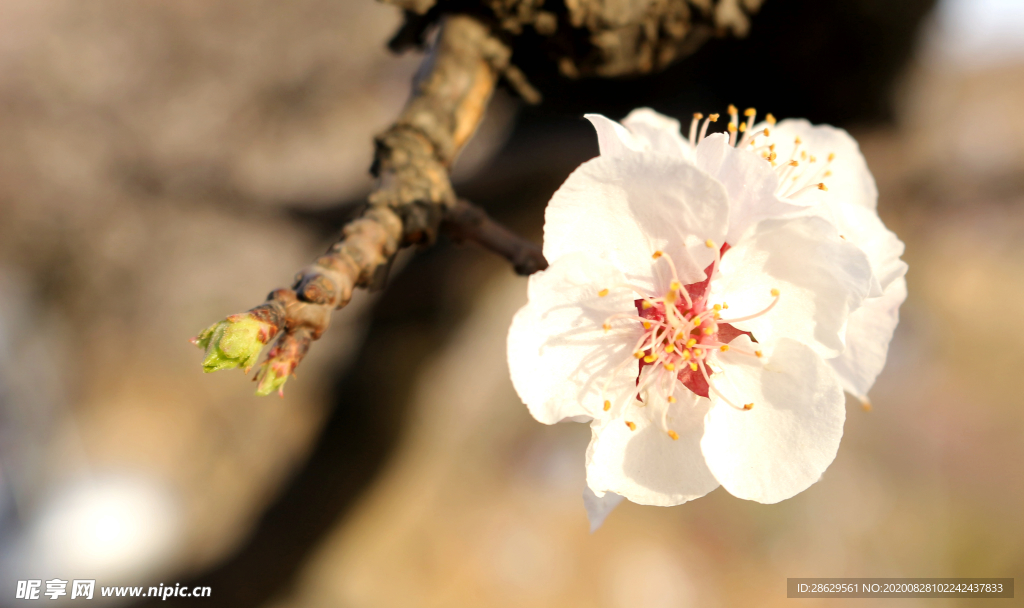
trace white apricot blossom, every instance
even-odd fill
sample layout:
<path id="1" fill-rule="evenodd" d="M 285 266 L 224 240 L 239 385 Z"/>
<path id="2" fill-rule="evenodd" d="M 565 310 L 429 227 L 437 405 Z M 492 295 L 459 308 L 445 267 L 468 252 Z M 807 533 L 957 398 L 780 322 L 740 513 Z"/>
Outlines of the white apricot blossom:
<path id="1" fill-rule="evenodd" d="M 906 297 L 906 264 L 900 259 L 905 246 L 881 221 L 877 214 L 877 187 L 857 144 L 846 131 L 826 125 L 812 126 L 806 119 L 776 121 L 770 113 L 763 123 L 755 125 L 753 108 L 745 112 L 746 121 L 740 121 L 736 107 L 729 106 L 730 121 L 725 134 L 706 136 L 709 124 L 718 121 L 719 115 L 694 114 L 687 139 L 681 135 L 679 122 L 646 108 L 635 110 L 619 124 L 599 115 L 588 115 L 598 132 L 602 155 L 620 154 L 624 148 L 669 153 L 690 161 L 720 181 L 729 192 L 731 217 L 727 242 L 733 242 L 740 233 L 764 218 L 798 214 L 823 216 L 839 229 L 841 237 L 860 247 L 869 257 L 873 273 L 869 298 L 849 317 L 844 353 L 829 360 L 845 390 L 867 404 L 867 394 L 885 364 L 889 344 L 899 319 L 898 309 Z M 749 163 L 749 156 L 730 152 L 734 146 L 765 159 L 768 163 Z"/>
<path id="2" fill-rule="evenodd" d="M 590 421 L 593 436 L 586 455 L 588 492 L 585 501 L 593 523 L 599 523 L 622 496 L 636 503 L 669 506 L 700 497 L 721 485 L 738 497 L 771 504 L 792 496 L 815 483 L 836 455 L 845 419 L 843 389 L 863 398 L 881 369 L 903 295 L 902 243 L 882 226 L 874 211 L 876 190 L 855 142 L 844 132 L 799 121 L 755 125 L 753 110 L 744 124 L 733 108 L 728 134 L 705 135 L 713 114 L 701 126 L 695 117 L 688 140 L 680 134 L 678 122 L 647 109 L 635 111 L 620 124 L 597 115 L 588 116 L 598 131 L 601 155 L 578 168 L 554 195 L 546 211 L 544 253 L 551 267 L 529 278 L 528 302 L 516 315 L 509 332 L 508 357 L 513 384 L 533 416 L 543 423 Z"/>

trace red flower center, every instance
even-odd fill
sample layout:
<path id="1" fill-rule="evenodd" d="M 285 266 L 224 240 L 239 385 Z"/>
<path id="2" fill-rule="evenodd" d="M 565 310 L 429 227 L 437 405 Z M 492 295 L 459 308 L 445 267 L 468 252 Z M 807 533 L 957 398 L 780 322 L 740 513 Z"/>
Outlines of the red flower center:
<path id="1" fill-rule="evenodd" d="M 728 349 L 728 343 L 741 334 L 751 335 L 725 322 L 719 322 L 721 306 L 708 307 L 710 277 L 714 269 L 714 263 L 705 270 L 708 279 L 684 286 L 689 299 L 670 302 L 671 298 L 635 299 L 635 305 L 645 327 L 644 343 L 649 346 L 640 356 L 637 383 L 644 367 L 659 362 L 667 371 L 675 372 L 679 381 L 696 395 L 709 398 L 708 378 L 712 373 L 706 364 L 707 354 L 713 350 Z M 727 243 L 720 251 L 723 255 L 729 247 Z"/>

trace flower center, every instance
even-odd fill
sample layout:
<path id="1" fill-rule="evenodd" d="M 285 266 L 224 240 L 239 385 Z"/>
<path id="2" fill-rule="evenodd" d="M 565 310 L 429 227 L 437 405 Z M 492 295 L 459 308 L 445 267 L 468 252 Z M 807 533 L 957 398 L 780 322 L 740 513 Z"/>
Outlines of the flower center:
<path id="1" fill-rule="evenodd" d="M 696 395 L 708 398 L 713 391 L 724 401 L 737 409 L 750 410 L 754 403 L 736 405 L 715 388 L 713 377 L 717 371 L 712 361 L 715 353 L 729 351 L 760 358 L 761 350 L 748 351 L 732 347 L 728 344 L 741 334 L 752 335 L 735 327 L 731 323 L 752 319 L 768 313 L 779 300 L 780 292 L 773 288 L 771 303 L 758 313 L 737 319 L 722 319 L 723 311 L 728 310 L 728 302 L 709 304 L 710 283 L 717 267 L 730 246 L 726 243 L 719 249 L 709 239 L 705 245 L 716 250 L 716 259 L 705 271 L 706 279 L 701 282 L 685 285 L 680 282 L 672 258 L 660 250 L 651 257 L 656 260 L 663 259 L 670 267 L 673 278 L 667 292 L 661 296 L 644 296 L 635 288 L 629 287 L 643 296 L 635 300 L 636 314 L 625 313 L 614 315 L 605 320 L 603 327 L 606 332 L 611 331 L 615 322 L 640 323 L 644 331 L 632 351 L 632 357 L 619 367 L 634 359 L 639 363 L 635 404 L 642 407 L 651 405 L 650 395 L 667 394 L 667 403 L 660 404 L 662 425 L 672 439 L 678 439 L 678 434 L 666 426 L 667 407 L 677 401 L 673 395 L 677 380 Z M 613 404 L 606 398 L 603 409 L 609 411 Z M 598 295 L 606 296 L 609 289 L 603 289 Z M 635 424 L 627 421 L 628 428 L 635 430 Z"/>

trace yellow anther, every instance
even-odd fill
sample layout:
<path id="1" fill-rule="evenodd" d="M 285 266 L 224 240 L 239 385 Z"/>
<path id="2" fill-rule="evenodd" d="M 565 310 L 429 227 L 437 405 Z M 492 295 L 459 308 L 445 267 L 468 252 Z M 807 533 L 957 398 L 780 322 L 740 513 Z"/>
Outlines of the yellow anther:
<path id="1" fill-rule="evenodd" d="M 797 136 L 794 143 L 797 145 L 801 144 L 802 142 L 801 138 L 798 136 Z"/>
<path id="2" fill-rule="evenodd" d="M 713 113 L 715 114 L 710 114 L 707 119 L 711 122 L 717 122 L 718 119 L 720 115 L 717 113 Z"/>
<path id="3" fill-rule="evenodd" d="M 765 128 L 763 131 L 764 136 L 768 137 L 769 135 L 770 137 L 770 132 L 769 128 Z"/>
<path id="4" fill-rule="evenodd" d="M 768 159 L 769 161 L 773 162 L 776 160 L 777 156 L 777 154 L 773 151 L 769 154 Z"/>
<path id="5" fill-rule="evenodd" d="M 730 349 L 729 345 L 722 345 L 719 350 L 722 352 L 726 352 Z"/>
<path id="6" fill-rule="evenodd" d="M 868 412 L 872 411 L 872 405 L 869 401 L 865 401 L 862 403 L 862 407 L 863 411 Z"/>
<path id="7" fill-rule="evenodd" d="M 729 305 L 727 303 L 723 302 L 722 307 L 724 309 L 728 309 L 729 307 Z"/>
<path id="8" fill-rule="evenodd" d="M 599 297 L 604 297 L 608 295 L 610 290 L 606 288 L 599 291 L 598 294 Z"/>
<path id="9" fill-rule="evenodd" d="M 675 403 L 676 401 L 675 397 L 671 395 L 669 395 L 667 399 L 669 403 Z"/>
<path id="10" fill-rule="evenodd" d="M 641 304 L 642 309 L 645 310 L 649 309 L 653 307 L 653 305 L 650 301 L 646 300 L 644 300 Z"/>
<path id="11" fill-rule="evenodd" d="M 796 160 L 792 160 L 787 164 L 790 166 L 795 167 L 799 166 L 799 162 Z"/>
<path id="12" fill-rule="evenodd" d="M 828 191 L 828 190 L 827 186 L 823 183 L 819 183 L 818 185 L 818 189 L 824 191 Z"/>
<path id="13" fill-rule="evenodd" d="M 704 116 L 702 113 L 698 112 L 697 112 L 693 114 L 693 118 L 696 120 L 699 120 L 703 118 Z"/>
<path id="14" fill-rule="evenodd" d="M 832 174 L 831 170 L 826 170 L 824 174 L 822 175 L 825 177 L 830 177 Z"/>
<path id="15" fill-rule="evenodd" d="M 652 325 L 649 321 L 644 321 L 642 324 L 645 330 L 647 330 L 651 329 Z"/>
<path id="16" fill-rule="evenodd" d="M 683 332 L 678 332 L 674 339 L 674 341 L 678 341 L 682 339 L 683 335 Z"/>
<path id="17" fill-rule="evenodd" d="M 770 113 L 768 113 L 765 118 L 765 120 L 769 125 L 773 125 L 774 126 L 777 122 L 775 117 Z"/>
<path id="18" fill-rule="evenodd" d="M 714 303 L 713 308 L 716 311 L 720 311 L 722 308 L 723 307 L 719 304 L 715 304 Z"/>
<path id="19" fill-rule="evenodd" d="M 828 157 L 828 161 L 831 162 L 835 159 L 836 156 L 835 153 L 830 153 Z"/>
<path id="20" fill-rule="evenodd" d="M 696 339 L 692 338 L 691 338 L 687 341 L 686 345 L 689 349 L 696 345 L 697 341 Z"/>
<path id="21" fill-rule="evenodd" d="M 630 421 L 626 421 L 625 423 L 628 428 L 632 431 L 636 431 L 636 425 L 634 422 Z"/>
<path id="22" fill-rule="evenodd" d="M 644 357 L 644 353 L 641 351 L 635 351 L 633 354 L 634 357 L 638 359 L 640 359 Z"/>
<path id="23" fill-rule="evenodd" d="M 808 155 L 807 154 L 806 150 L 802 151 L 801 152 L 800 157 L 802 160 L 806 160 Z"/>
<path id="24" fill-rule="evenodd" d="M 674 304 L 677 298 L 677 291 L 668 291 L 664 297 L 665 302 L 670 305 Z"/>
<path id="25" fill-rule="evenodd" d="M 716 320 L 720 319 L 721 317 L 720 313 L 716 312 L 713 314 L 713 318 Z"/>
<path id="26" fill-rule="evenodd" d="M 770 145 L 769 148 L 770 151 L 774 151 L 776 146 L 774 143 Z"/>
<path id="27" fill-rule="evenodd" d="M 608 323 L 604 323 L 603 326 L 603 330 L 606 332 L 610 331 L 611 327 L 612 326 Z"/>
<path id="28" fill-rule="evenodd" d="M 644 356 L 643 361 L 647 363 L 652 363 L 657 359 L 657 355 L 655 354 Z"/>
<path id="29" fill-rule="evenodd" d="M 670 289 L 674 291 L 676 290 L 680 290 L 682 287 L 681 283 L 677 281 L 673 280 L 670 284 Z"/>
<path id="30" fill-rule="evenodd" d="M 748 403 L 743 406 L 744 411 L 745 410 L 750 410 L 754 407 L 754 403 Z"/>
<path id="31" fill-rule="evenodd" d="M 745 117 L 751 117 L 756 115 L 756 111 L 755 108 L 751 107 L 747 108 L 744 112 Z"/>
<path id="32" fill-rule="evenodd" d="M 666 353 L 671 353 L 675 351 L 675 347 L 674 344 L 667 344 L 664 349 Z"/>
<path id="33" fill-rule="evenodd" d="M 729 104 L 727 109 L 729 114 L 734 114 L 738 113 L 738 110 L 733 104 Z"/>
<path id="34" fill-rule="evenodd" d="M 708 238 L 705 242 L 706 247 L 709 248 L 713 249 L 715 248 L 715 244 L 713 240 L 709 239 Z"/>
<path id="35" fill-rule="evenodd" d="M 681 354 L 683 360 L 688 360 L 691 358 L 691 354 L 689 350 L 684 350 Z"/>
<path id="36" fill-rule="evenodd" d="M 692 371 L 696 371 L 698 370 L 698 366 L 697 363 L 693 362 L 691 362 L 690 365 L 690 367 Z"/>
<path id="37" fill-rule="evenodd" d="M 741 133 L 746 131 L 746 123 L 740 123 L 739 128 L 738 128 Z"/>
<path id="38" fill-rule="evenodd" d="M 774 288 L 771 290 L 771 294 L 773 297 L 777 297 L 780 295 L 780 291 L 778 289 Z"/>
<path id="39" fill-rule="evenodd" d="M 708 327 L 704 329 L 703 332 L 705 335 L 712 335 L 714 332 L 712 328 L 710 327 Z"/>
<path id="40" fill-rule="evenodd" d="M 609 411 L 611 407 L 611 403 L 609 400 L 605 400 L 603 406 L 603 410 L 605 411 Z"/>
<path id="41" fill-rule="evenodd" d="M 736 132 L 738 129 L 736 123 L 730 122 L 727 126 L 727 130 L 730 132 Z"/>
<path id="42" fill-rule="evenodd" d="M 679 436 L 676 431 L 670 429 L 667 433 L 672 440 L 678 440 Z"/>
<path id="43" fill-rule="evenodd" d="M 759 350 L 757 350 L 756 349 L 755 354 L 758 358 L 761 358 L 763 356 L 763 352 Z"/>
<path id="44" fill-rule="evenodd" d="M 669 363 L 665 363 L 667 364 L 664 364 L 664 368 L 668 371 L 674 371 L 675 367 L 674 364 Z"/>
<path id="45" fill-rule="evenodd" d="M 762 158 L 767 159 L 768 157 L 768 152 L 763 150 L 761 154 Z"/>
<path id="46" fill-rule="evenodd" d="M 703 354 L 703 350 L 698 348 L 693 349 L 693 351 L 694 357 L 699 357 Z"/>
<path id="47" fill-rule="evenodd" d="M 697 318 L 693 319 L 695 328 L 696 327 L 699 327 L 703 321 L 701 318 Z"/>
<path id="48" fill-rule="evenodd" d="M 816 158 L 814 155 L 810 155 L 808 161 L 809 159 L 809 163 L 815 163 L 817 159 Z"/>
<path id="49" fill-rule="evenodd" d="M 656 250 L 652 255 L 652 259 L 656 259 L 660 258 L 663 254 L 664 253 L 660 250 Z"/>

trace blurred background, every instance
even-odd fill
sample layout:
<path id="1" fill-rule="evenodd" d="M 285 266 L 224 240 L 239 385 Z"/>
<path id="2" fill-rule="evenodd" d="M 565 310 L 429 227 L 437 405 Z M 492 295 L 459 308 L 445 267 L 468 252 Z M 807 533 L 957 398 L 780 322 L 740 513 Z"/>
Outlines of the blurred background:
<path id="1" fill-rule="evenodd" d="M 720 489 L 694 503 L 667 509 L 624 504 L 591 536 L 582 503 L 587 425 L 542 426 L 530 417 L 509 382 L 503 346 L 510 318 L 525 299 L 526 281 L 488 251 L 442 242 L 427 252 L 406 252 L 383 293 L 361 294 L 313 349 L 283 398 L 257 398 L 242 373 L 201 374 L 201 353 L 186 341 L 214 320 L 256 304 L 326 247 L 370 187 L 371 137 L 398 114 L 421 56 L 389 56 L 384 45 L 400 21 L 397 9 L 368 0 L 93 0 L 0 0 L 0 605 L 13 605 L 17 579 L 97 579 L 97 585 L 210 585 L 213 598 L 176 603 L 273 608 L 430 606 L 649 607 L 784 605 L 786 577 L 1018 577 L 1024 575 L 1024 267 L 1024 2 L 1013 0 L 841 0 L 766 0 L 746 40 L 716 39 L 665 73 L 637 80 L 547 83 L 547 104 L 532 109 L 501 93 L 455 171 L 456 190 L 539 243 L 544 203 L 574 167 L 597 153 L 596 140 L 581 114 L 591 110 L 619 118 L 643 104 L 679 118 L 735 105 L 842 125 L 857 137 L 879 184 L 881 217 L 907 243 L 909 297 L 868 413 L 851 399 L 843 444 L 822 480 L 795 498 L 770 507 L 736 499 Z M 903 600 L 899 606 L 971 605 L 969 600 Z"/>

